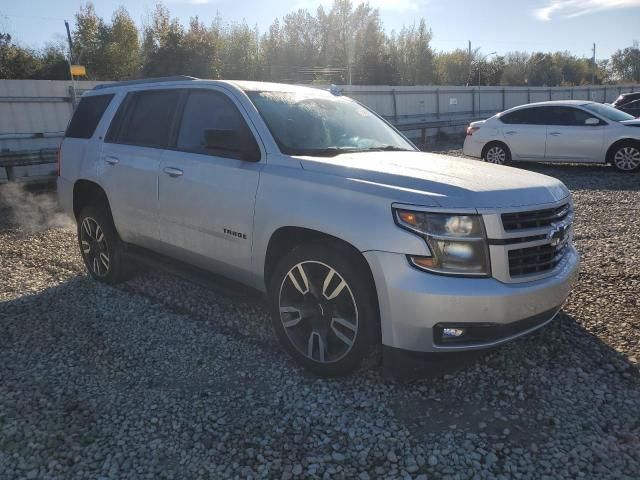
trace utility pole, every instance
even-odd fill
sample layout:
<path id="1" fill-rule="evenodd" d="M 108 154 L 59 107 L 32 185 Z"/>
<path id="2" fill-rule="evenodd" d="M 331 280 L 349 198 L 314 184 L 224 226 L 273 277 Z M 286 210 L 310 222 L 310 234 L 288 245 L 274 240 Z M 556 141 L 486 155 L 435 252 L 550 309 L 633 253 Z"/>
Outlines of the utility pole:
<path id="1" fill-rule="evenodd" d="M 596 43 L 593 43 L 593 51 L 592 64 L 593 62 L 592 69 L 592 74 L 591 85 L 595 85 L 596 64 Z"/>
<path id="2" fill-rule="evenodd" d="M 75 82 L 72 70 L 73 58 L 73 44 L 71 35 L 70 30 L 69 23 L 65 20 L 64 22 L 67 34 L 67 38 L 69 46 L 69 54 L 68 58 L 69 68 L 72 84 L 72 101 L 73 107 L 75 110 L 76 102 L 76 93 Z"/>

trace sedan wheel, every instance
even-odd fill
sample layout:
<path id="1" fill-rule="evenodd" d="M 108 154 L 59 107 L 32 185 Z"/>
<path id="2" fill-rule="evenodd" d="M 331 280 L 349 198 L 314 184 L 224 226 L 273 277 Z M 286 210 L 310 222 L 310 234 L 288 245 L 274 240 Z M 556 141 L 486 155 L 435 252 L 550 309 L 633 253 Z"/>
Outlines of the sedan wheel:
<path id="1" fill-rule="evenodd" d="M 498 145 L 494 145 L 487 150 L 485 154 L 484 158 L 487 163 L 491 163 L 500 165 L 504 165 L 507 161 L 507 153 L 504 148 Z"/>
<path id="2" fill-rule="evenodd" d="M 293 266 L 285 276 L 280 287 L 279 300 L 280 319 L 289 340 L 298 352 L 314 362 L 323 363 L 330 363 L 338 361 L 345 357 L 351 350 L 358 334 L 358 311 L 352 290 L 343 277 L 330 266 L 318 261 L 304 261 Z"/>
<path id="3" fill-rule="evenodd" d="M 640 166 L 640 147 L 632 145 L 627 145 L 618 149 L 613 156 L 613 164 L 618 170 L 628 172 L 637 170 Z"/>

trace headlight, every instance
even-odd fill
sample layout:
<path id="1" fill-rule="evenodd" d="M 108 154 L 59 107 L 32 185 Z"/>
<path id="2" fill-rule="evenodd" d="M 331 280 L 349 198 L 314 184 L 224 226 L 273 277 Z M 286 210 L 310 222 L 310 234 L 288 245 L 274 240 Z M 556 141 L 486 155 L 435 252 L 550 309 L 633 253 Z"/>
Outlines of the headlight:
<path id="1" fill-rule="evenodd" d="M 478 215 L 443 214 L 395 209 L 395 219 L 399 226 L 412 231 L 422 236 L 426 241 L 432 253 L 432 257 L 412 256 L 408 257 L 413 265 L 422 269 L 437 273 L 459 275 L 488 276 L 490 271 L 489 253 L 482 218 Z"/>

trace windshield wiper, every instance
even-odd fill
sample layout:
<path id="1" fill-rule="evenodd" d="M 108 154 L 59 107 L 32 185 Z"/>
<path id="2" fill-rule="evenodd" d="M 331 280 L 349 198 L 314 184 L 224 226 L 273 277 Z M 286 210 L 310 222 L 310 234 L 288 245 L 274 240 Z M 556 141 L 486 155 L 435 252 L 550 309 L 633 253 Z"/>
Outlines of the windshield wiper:
<path id="1" fill-rule="evenodd" d="M 358 149 L 355 151 L 413 151 L 413 150 L 405 148 L 392 145 L 383 145 L 383 146 L 364 148 L 366 149 Z"/>
<path id="2" fill-rule="evenodd" d="M 340 147 L 334 146 L 321 149 L 307 149 L 291 150 L 285 153 L 291 155 L 317 156 L 328 157 L 333 157 L 341 154 L 350 153 L 370 152 L 381 151 L 413 151 L 413 150 L 391 145 L 382 145 L 382 146 L 362 148 L 354 147 Z"/>

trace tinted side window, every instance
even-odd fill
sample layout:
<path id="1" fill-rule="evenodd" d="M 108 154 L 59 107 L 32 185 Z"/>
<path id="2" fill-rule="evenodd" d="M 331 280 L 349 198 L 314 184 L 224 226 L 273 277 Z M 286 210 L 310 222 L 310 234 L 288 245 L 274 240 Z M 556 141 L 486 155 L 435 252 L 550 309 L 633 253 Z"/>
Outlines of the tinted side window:
<path id="1" fill-rule="evenodd" d="M 107 95 L 99 95 L 82 97 L 68 126 L 65 137 L 88 139 L 92 137 L 103 114 L 114 96 L 112 93 Z"/>
<path id="2" fill-rule="evenodd" d="M 510 124 L 520 124 L 541 125 L 545 125 L 545 107 L 536 107 L 534 108 L 526 108 L 514 111 L 500 117 L 500 119 L 503 123 Z"/>
<path id="3" fill-rule="evenodd" d="M 155 147 L 167 147 L 170 143 L 171 130 L 179 99 L 179 91 L 173 90 L 162 90 L 158 91 L 149 91 L 134 93 L 125 115 L 115 142 Z"/>
<path id="4" fill-rule="evenodd" d="M 200 90 L 191 90 L 185 105 L 177 141 L 177 149 L 197 153 L 234 158 L 239 158 L 243 156 L 238 152 L 222 149 L 213 149 L 205 147 L 205 132 L 213 130 L 233 131 L 239 139 L 257 149 L 254 138 L 244 119 L 232 101 L 225 95 L 219 92 Z"/>
<path id="5" fill-rule="evenodd" d="M 547 122 L 548 125 L 577 126 L 585 126 L 585 121 L 589 118 L 594 117 L 588 113 L 576 108 L 566 107 L 548 107 Z"/>

